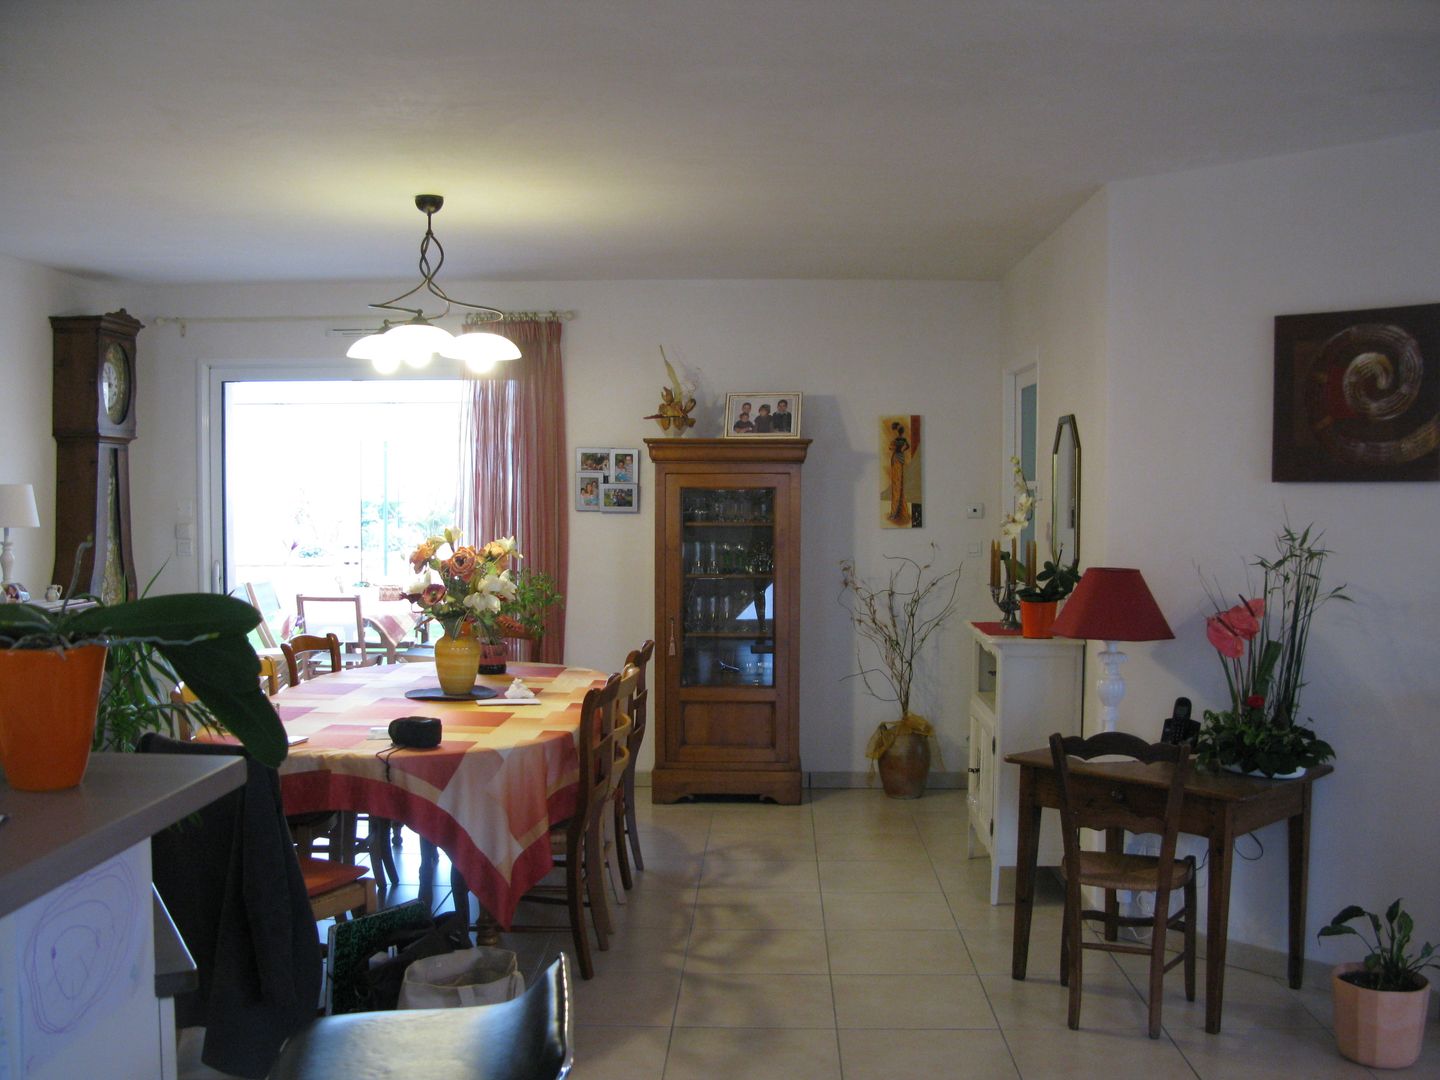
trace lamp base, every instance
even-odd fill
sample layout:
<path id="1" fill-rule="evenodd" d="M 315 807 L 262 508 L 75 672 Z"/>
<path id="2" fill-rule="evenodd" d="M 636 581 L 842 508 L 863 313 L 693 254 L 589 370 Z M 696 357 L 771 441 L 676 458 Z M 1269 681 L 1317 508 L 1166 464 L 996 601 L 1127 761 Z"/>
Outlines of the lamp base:
<path id="1" fill-rule="evenodd" d="M 1103 731 L 1112 732 L 1117 730 L 1118 716 L 1118 705 L 1125 695 L 1125 683 L 1118 669 L 1127 659 L 1126 655 L 1116 649 L 1116 642 L 1106 641 L 1104 647 L 1097 657 L 1104 671 L 1097 681 L 1097 693 L 1103 708 L 1102 719 Z"/>

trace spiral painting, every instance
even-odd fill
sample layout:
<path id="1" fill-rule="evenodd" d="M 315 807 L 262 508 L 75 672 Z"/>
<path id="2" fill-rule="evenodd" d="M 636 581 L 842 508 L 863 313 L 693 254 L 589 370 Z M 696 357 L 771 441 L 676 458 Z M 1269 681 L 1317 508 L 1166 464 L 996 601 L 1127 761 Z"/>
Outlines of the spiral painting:
<path id="1" fill-rule="evenodd" d="M 1395 308 L 1280 316 L 1275 319 L 1275 384 L 1272 479 L 1276 481 L 1440 481 L 1440 303 Z"/>

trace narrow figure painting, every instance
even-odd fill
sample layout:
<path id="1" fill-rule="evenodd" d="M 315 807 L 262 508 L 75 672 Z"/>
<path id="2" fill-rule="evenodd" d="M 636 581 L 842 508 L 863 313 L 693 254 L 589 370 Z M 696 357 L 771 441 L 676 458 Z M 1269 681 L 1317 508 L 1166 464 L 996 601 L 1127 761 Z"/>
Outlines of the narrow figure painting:
<path id="1" fill-rule="evenodd" d="M 1276 317 L 1275 322 L 1275 386 L 1272 473 L 1273 481 L 1440 481 L 1440 303 L 1402 307 Z"/>
<path id="2" fill-rule="evenodd" d="M 881 476 L 881 526 L 888 528 L 920 528 L 923 524 L 922 504 L 923 498 L 921 451 L 922 419 L 919 415 L 882 416 L 880 423 Z"/>

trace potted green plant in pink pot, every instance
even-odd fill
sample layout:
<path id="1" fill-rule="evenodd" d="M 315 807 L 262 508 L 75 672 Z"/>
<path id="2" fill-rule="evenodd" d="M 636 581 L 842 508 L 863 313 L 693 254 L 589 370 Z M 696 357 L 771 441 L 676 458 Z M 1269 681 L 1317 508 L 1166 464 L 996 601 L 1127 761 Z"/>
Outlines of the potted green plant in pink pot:
<path id="1" fill-rule="evenodd" d="M 1332 973 L 1335 1032 L 1340 1054 L 1361 1064 L 1378 1068 L 1407 1068 L 1421 1055 L 1431 986 L 1421 972 L 1428 967 L 1440 967 L 1435 946 L 1426 942 L 1417 953 L 1409 951 L 1414 923 L 1397 898 L 1386 911 L 1383 927 L 1380 917 L 1356 905 L 1346 906 L 1319 933 L 1320 937 L 1356 935 L 1370 948 L 1362 962 L 1341 964 Z M 1368 920 L 1373 933 L 1373 940 L 1349 924 L 1362 917 Z"/>

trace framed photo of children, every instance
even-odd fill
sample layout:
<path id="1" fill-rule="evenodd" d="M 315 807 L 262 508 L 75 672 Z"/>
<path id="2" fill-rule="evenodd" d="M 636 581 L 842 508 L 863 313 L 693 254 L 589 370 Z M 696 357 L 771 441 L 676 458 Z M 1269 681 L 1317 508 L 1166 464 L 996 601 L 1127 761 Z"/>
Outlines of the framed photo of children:
<path id="1" fill-rule="evenodd" d="M 748 392 L 728 394 L 723 434 L 728 438 L 769 437 L 798 437 L 801 429 L 801 394 L 797 392 Z"/>
<path id="2" fill-rule="evenodd" d="M 632 483 L 605 483 L 600 486 L 601 513 L 639 513 L 639 485 Z"/>
<path id="3" fill-rule="evenodd" d="M 600 508 L 600 488 L 606 481 L 605 473 L 581 470 L 576 472 L 576 488 L 575 507 L 578 512 L 598 512 Z"/>

